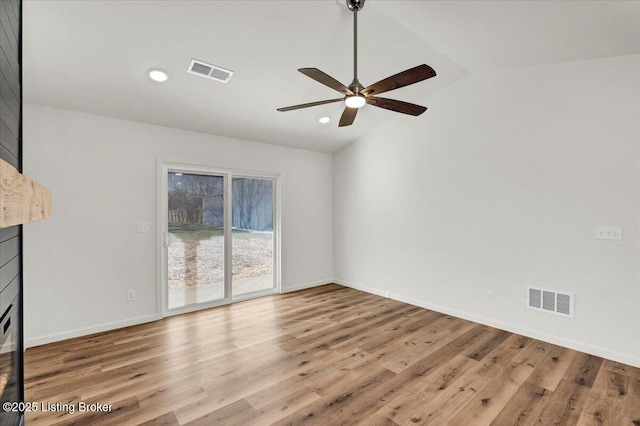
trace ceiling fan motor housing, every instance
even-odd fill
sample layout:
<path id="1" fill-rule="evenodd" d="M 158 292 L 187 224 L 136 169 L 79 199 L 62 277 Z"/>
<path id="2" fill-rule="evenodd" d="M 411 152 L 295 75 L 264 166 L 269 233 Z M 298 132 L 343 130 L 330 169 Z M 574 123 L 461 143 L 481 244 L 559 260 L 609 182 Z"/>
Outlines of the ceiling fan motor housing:
<path id="1" fill-rule="evenodd" d="M 364 86 L 356 79 L 358 78 L 354 78 L 354 79 L 350 84 L 348 87 L 354 94 L 358 95 L 363 88 L 364 90 Z"/>
<path id="2" fill-rule="evenodd" d="M 346 0 L 347 6 L 349 10 L 354 11 L 356 12 L 361 10 L 364 6 L 365 0 Z"/>

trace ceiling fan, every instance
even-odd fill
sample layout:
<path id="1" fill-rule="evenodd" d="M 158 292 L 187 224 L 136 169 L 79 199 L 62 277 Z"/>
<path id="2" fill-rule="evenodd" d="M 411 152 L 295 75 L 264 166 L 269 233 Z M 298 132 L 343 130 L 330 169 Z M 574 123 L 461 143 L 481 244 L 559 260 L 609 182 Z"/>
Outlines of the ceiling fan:
<path id="1" fill-rule="evenodd" d="M 298 71 L 315 80 L 345 95 L 344 97 L 296 105 L 276 109 L 283 112 L 337 102 L 344 101 L 346 106 L 339 122 L 339 127 L 348 126 L 353 123 L 359 108 L 367 104 L 397 112 L 417 116 L 423 113 L 428 108 L 418 105 L 393 99 L 381 98 L 376 95 L 416 83 L 435 76 L 436 72 L 429 65 L 423 64 L 391 76 L 366 87 L 357 80 L 357 19 L 358 13 L 363 7 L 366 0 L 346 0 L 347 5 L 354 15 L 354 78 L 350 85 L 346 86 L 330 76 L 316 68 L 300 68 Z"/>

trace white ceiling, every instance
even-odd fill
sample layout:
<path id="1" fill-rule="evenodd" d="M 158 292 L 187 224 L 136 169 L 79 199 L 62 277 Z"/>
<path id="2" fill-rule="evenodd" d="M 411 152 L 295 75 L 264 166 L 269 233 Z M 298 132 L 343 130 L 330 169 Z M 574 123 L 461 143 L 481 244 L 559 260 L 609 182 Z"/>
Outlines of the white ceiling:
<path id="1" fill-rule="evenodd" d="M 390 120 L 429 120 L 429 111 L 416 118 L 369 106 L 361 109 L 353 126 L 337 128 L 343 105 L 336 103 L 284 113 L 275 111 L 279 107 L 340 97 L 338 93 L 295 71 L 302 67 L 317 67 L 347 85 L 352 81 L 352 15 L 340 0 L 256 1 L 187 1 L 25 0 L 23 10 L 23 93 L 25 101 L 165 126 L 282 145 L 329 152 L 339 148 Z M 640 1 L 432 1 L 368 0 L 359 17 L 359 80 L 365 85 L 425 62 L 439 73 L 435 78 L 385 94 L 389 97 L 429 106 L 429 95 L 466 75 L 497 69 L 640 53 Z M 227 85 L 185 73 L 192 57 L 236 72 Z M 155 83 L 146 76 L 149 68 L 160 68 L 171 74 L 167 83 Z M 325 114 L 333 121 L 323 126 L 316 120 Z"/>

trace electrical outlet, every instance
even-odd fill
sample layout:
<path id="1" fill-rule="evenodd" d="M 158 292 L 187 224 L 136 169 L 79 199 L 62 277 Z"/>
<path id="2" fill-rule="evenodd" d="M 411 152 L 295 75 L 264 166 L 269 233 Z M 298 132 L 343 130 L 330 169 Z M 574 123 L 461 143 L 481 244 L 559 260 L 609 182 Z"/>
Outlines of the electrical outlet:
<path id="1" fill-rule="evenodd" d="M 486 300 L 490 302 L 494 302 L 494 291 L 492 290 L 487 290 L 486 293 Z"/>
<path id="2" fill-rule="evenodd" d="M 127 293 L 127 300 L 130 301 L 135 301 L 136 299 L 136 294 L 134 290 L 129 290 Z"/>
<path id="3" fill-rule="evenodd" d="M 619 226 L 596 226 L 596 239 L 603 240 L 622 240 L 622 228 Z"/>
<path id="4" fill-rule="evenodd" d="M 140 233 L 146 233 L 150 232 L 150 224 L 151 223 L 142 221 L 137 223 L 137 232 Z"/>

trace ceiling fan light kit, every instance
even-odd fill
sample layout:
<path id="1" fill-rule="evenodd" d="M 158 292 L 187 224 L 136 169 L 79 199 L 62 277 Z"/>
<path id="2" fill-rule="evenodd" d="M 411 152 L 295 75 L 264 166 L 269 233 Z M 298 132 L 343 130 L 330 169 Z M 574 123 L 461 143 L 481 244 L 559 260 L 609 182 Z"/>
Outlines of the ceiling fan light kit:
<path id="1" fill-rule="evenodd" d="M 343 94 L 343 97 L 280 108 L 277 110 L 283 112 L 337 102 L 344 101 L 345 108 L 339 122 L 339 127 L 349 126 L 354 122 L 358 109 L 367 104 L 397 112 L 415 116 L 422 114 L 427 108 L 422 106 L 392 99 L 376 97 L 376 95 L 413 84 L 435 76 L 436 72 L 429 66 L 425 64 L 406 70 L 365 87 L 357 80 L 357 22 L 358 12 L 363 9 L 365 0 L 346 0 L 347 6 L 353 13 L 354 19 L 354 78 L 350 85 L 346 86 L 332 77 L 316 68 L 301 68 L 297 70 L 318 82 Z"/>
<path id="2" fill-rule="evenodd" d="M 366 101 L 366 97 L 359 95 L 353 95 L 355 96 L 350 96 L 346 97 L 345 101 L 345 105 L 350 108 L 359 108 L 365 105 Z"/>

